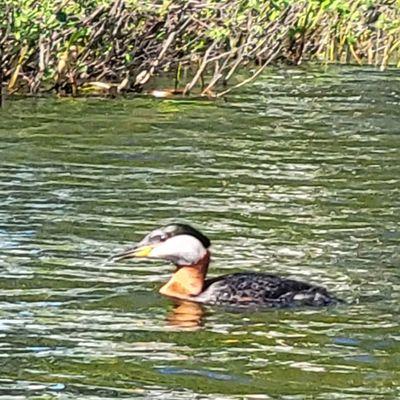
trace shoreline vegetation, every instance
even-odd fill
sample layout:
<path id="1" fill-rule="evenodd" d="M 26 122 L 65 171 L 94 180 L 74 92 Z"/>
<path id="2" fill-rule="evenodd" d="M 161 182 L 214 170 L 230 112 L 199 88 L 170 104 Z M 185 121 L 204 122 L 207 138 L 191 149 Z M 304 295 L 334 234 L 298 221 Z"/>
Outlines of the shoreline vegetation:
<path id="1" fill-rule="evenodd" d="M 0 103 L 4 104 L 5 96 L 14 94 L 33 95 L 52 93 L 62 96 L 101 95 L 115 96 L 120 93 L 143 93 L 161 97 L 184 95 L 220 97 L 257 78 L 269 65 L 284 64 L 298 65 L 303 62 L 334 63 L 372 65 L 382 70 L 390 66 L 400 67 L 400 0 L 271 0 L 267 1 L 245 0 L 200 0 L 178 1 L 148 0 L 3 0 L 0 9 Z M 167 76 L 170 83 L 168 88 L 156 86 L 156 76 Z M 246 76 L 237 72 L 245 70 Z"/>

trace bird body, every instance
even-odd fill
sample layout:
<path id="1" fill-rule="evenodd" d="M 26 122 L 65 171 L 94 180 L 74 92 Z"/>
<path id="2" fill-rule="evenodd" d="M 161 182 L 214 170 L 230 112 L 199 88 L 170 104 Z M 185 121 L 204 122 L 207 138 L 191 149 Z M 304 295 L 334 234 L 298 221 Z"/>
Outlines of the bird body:
<path id="1" fill-rule="evenodd" d="M 311 285 L 303 282 L 264 273 L 252 272 L 238 272 L 205 281 L 204 289 L 200 295 L 196 296 L 196 301 L 206 303 L 224 305 L 253 306 L 284 307 L 298 305 L 321 306 L 331 304 L 333 300 L 332 296 L 328 294 L 327 290 L 321 287 Z"/>
<path id="2" fill-rule="evenodd" d="M 169 261 L 176 265 L 176 270 L 170 279 L 160 289 L 160 293 L 171 298 L 205 304 L 241 307 L 286 307 L 299 305 L 314 306 L 323 306 L 337 302 L 336 298 L 328 293 L 325 288 L 317 286 L 304 282 L 259 272 L 243 272 L 230 274 L 210 279 L 206 279 L 210 258 L 210 242 L 208 238 L 191 226 L 183 224 L 171 224 L 153 231 L 134 247 L 113 257 L 113 259 L 136 258 L 141 257 L 161 259 Z"/>

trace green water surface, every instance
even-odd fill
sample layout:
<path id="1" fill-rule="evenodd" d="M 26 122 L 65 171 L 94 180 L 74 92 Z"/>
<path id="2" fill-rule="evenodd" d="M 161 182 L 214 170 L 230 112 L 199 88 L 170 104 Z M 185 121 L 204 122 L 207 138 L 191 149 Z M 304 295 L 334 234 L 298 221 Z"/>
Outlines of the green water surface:
<path id="1" fill-rule="evenodd" d="M 176 399 L 400 399 L 400 72 L 357 68 L 299 69 L 273 70 L 257 82 L 223 101 L 194 100 L 120 99 L 23 99 L 10 101 L 0 113 L 0 399 L 113 399 L 117 398 Z M 250 313 L 211 308 L 177 314 L 176 306 L 156 291 L 173 269 L 163 262 L 130 261 L 106 265 L 104 260 L 157 226 L 173 221 L 192 223 L 211 238 L 213 255 L 210 275 L 249 270 L 270 272 L 323 285 L 347 303 L 324 309 L 267 310 Z"/>

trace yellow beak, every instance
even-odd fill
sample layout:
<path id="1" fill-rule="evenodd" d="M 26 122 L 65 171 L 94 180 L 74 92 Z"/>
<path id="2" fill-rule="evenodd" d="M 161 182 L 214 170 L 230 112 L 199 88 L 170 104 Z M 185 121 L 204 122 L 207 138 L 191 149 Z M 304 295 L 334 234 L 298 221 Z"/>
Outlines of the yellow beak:
<path id="1" fill-rule="evenodd" d="M 144 245 L 142 246 L 136 247 L 126 250 L 126 251 L 111 257 L 111 259 L 109 260 L 115 261 L 130 258 L 148 257 L 155 246 L 151 245 Z"/>
<path id="2" fill-rule="evenodd" d="M 152 250 L 153 250 L 154 246 L 146 245 L 144 246 L 142 246 L 136 249 L 132 252 L 132 257 L 148 257 Z"/>

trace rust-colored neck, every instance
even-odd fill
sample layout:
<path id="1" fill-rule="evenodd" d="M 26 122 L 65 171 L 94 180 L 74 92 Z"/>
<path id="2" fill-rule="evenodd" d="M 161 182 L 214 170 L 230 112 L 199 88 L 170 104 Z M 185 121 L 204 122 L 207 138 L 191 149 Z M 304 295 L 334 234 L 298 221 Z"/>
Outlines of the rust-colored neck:
<path id="1" fill-rule="evenodd" d="M 190 299 L 191 297 L 199 295 L 202 291 L 210 260 L 210 253 L 207 251 L 206 255 L 197 263 L 193 265 L 182 266 L 178 266 L 177 269 L 168 282 L 160 288 L 159 292 L 164 295 L 180 299 Z"/>

